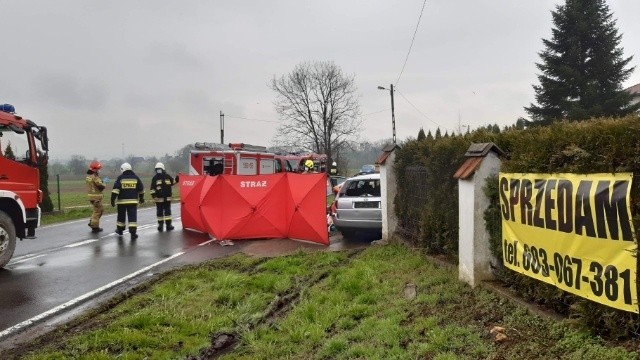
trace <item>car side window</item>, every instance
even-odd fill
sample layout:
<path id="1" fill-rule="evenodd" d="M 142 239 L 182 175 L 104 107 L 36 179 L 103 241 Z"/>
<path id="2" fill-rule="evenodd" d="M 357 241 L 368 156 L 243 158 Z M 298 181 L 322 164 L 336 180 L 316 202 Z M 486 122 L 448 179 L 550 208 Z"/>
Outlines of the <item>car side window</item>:
<path id="1" fill-rule="evenodd" d="M 373 188 L 372 195 L 375 196 L 380 197 L 381 195 L 381 190 L 379 181 L 375 181 L 377 182 L 374 182 L 374 186 Z"/>

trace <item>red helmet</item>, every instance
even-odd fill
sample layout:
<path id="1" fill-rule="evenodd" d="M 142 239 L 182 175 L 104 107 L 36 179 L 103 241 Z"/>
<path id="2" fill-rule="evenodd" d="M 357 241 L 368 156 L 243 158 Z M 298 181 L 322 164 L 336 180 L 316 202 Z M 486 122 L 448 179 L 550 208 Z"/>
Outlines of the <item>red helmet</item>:
<path id="1" fill-rule="evenodd" d="M 89 165 L 89 169 L 93 171 L 96 171 L 102 168 L 102 164 L 98 161 L 93 160 Z"/>

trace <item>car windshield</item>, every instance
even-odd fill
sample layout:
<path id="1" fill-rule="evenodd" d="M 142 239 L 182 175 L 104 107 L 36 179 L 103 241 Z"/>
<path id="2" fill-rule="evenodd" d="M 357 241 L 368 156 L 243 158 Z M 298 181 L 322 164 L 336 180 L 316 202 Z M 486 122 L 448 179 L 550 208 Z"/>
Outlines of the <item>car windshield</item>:
<path id="1" fill-rule="evenodd" d="M 379 197 L 381 195 L 380 186 L 380 179 L 363 179 L 361 180 L 352 180 L 342 187 L 340 192 L 340 196 L 375 196 Z"/>

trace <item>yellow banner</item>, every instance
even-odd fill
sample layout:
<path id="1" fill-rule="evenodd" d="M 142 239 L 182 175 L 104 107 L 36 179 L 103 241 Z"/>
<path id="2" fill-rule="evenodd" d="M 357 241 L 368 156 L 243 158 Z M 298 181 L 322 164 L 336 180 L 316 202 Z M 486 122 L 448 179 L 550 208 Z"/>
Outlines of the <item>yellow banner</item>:
<path id="1" fill-rule="evenodd" d="M 590 300 L 622 310 L 638 313 L 638 305 L 636 287 L 636 255 L 637 244 L 633 227 L 630 208 L 631 173 L 611 174 L 537 174 L 499 173 L 499 187 L 502 221 L 503 261 L 506 267 Z"/>

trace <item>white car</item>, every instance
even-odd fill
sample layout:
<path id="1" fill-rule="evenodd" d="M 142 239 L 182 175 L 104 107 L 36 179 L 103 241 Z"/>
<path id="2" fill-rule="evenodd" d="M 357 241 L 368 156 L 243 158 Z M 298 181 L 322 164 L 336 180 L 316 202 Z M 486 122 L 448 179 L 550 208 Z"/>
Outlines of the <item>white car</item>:
<path id="1" fill-rule="evenodd" d="M 363 231 L 381 233 L 382 227 L 381 195 L 380 178 L 380 173 L 373 173 L 356 176 L 348 179 L 343 183 L 334 201 L 334 206 L 333 222 L 336 228 L 346 237 L 352 236 L 358 231 Z"/>

